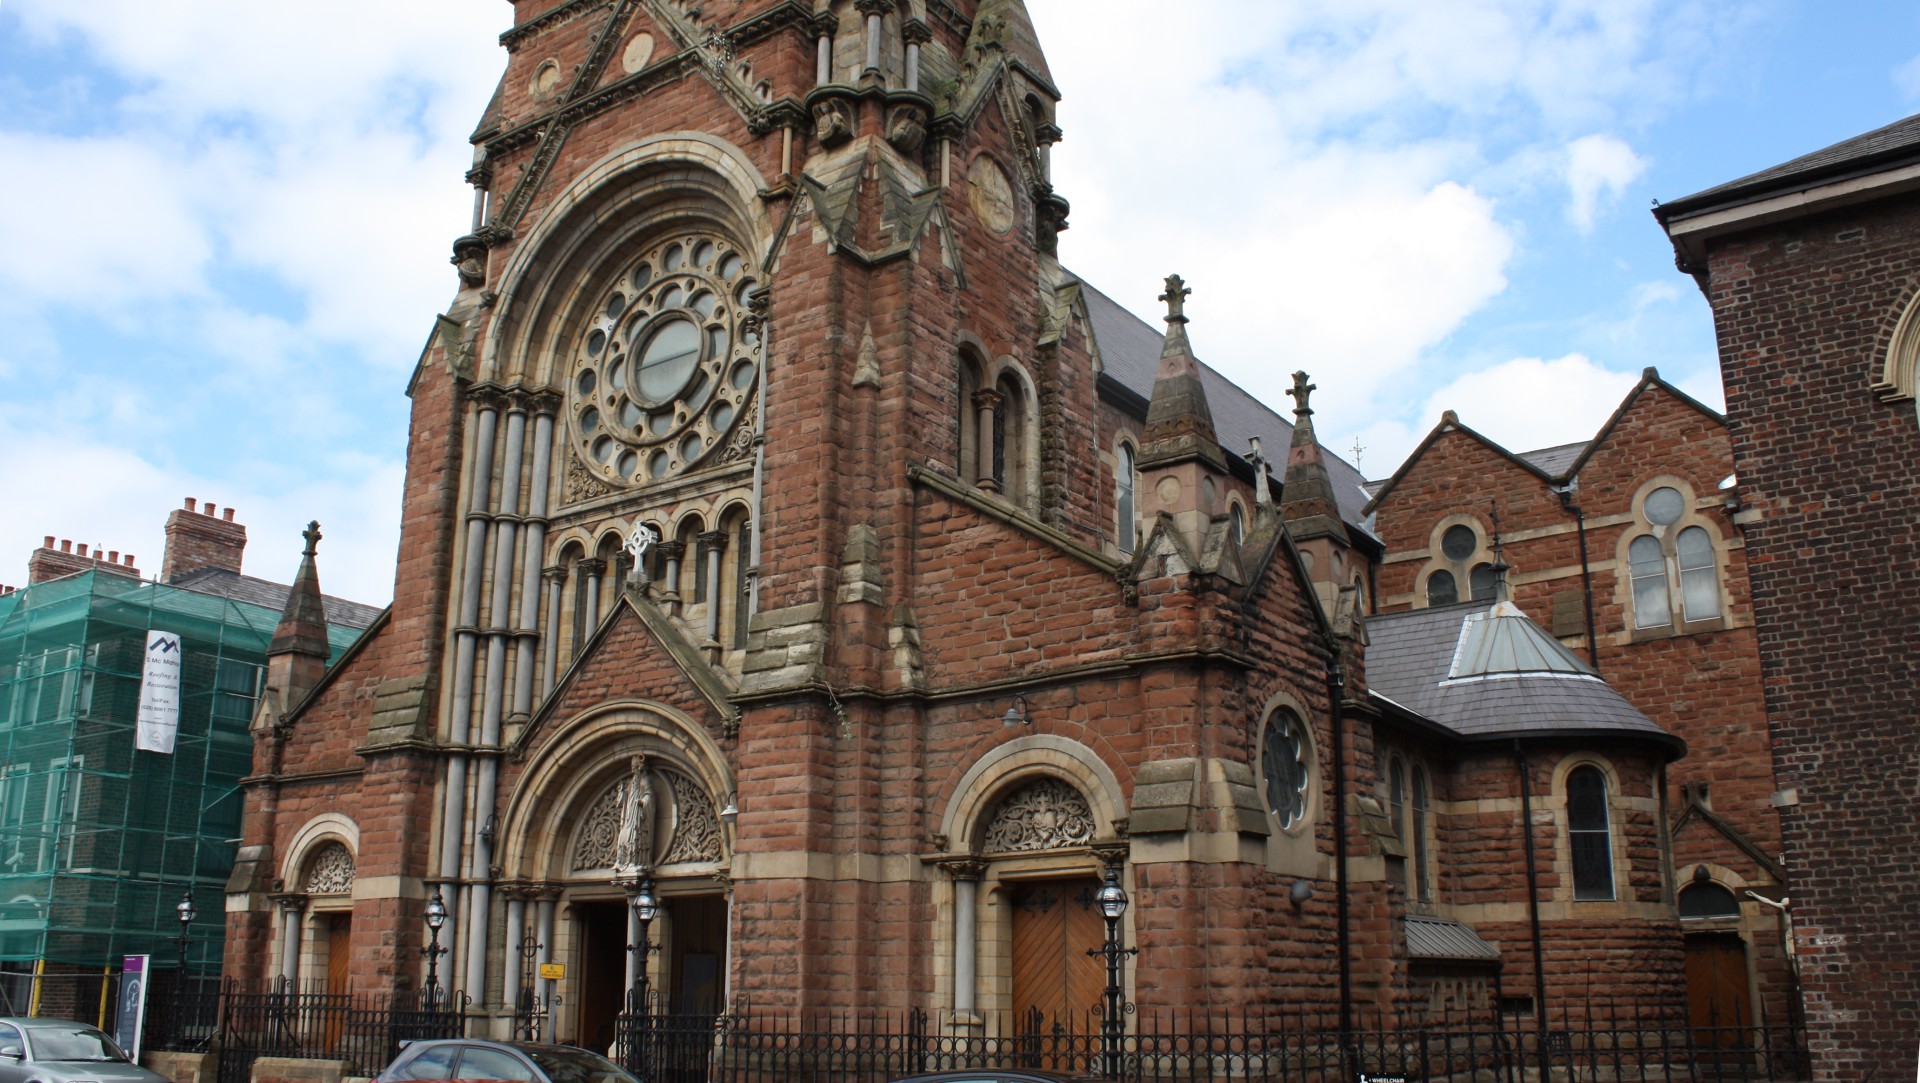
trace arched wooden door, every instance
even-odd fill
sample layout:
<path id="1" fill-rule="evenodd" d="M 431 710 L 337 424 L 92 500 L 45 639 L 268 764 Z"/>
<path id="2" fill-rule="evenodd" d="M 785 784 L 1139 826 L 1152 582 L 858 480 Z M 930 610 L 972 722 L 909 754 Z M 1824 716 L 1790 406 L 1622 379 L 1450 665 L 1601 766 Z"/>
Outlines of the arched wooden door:
<path id="1" fill-rule="evenodd" d="M 1088 950 L 1100 948 L 1104 941 L 1104 923 L 1093 901 L 1100 882 L 1090 877 L 1020 883 L 1009 892 L 1012 909 L 1012 999 L 1015 1033 L 1098 1033 L 1097 1013 L 1105 986 L 1104 962 Z"/>

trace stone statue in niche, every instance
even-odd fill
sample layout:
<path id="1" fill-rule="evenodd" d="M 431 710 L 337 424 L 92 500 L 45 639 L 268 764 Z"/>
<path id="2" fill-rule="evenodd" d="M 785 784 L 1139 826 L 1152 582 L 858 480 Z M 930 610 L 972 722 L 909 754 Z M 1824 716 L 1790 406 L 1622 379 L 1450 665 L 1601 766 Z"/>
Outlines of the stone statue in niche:
<path id="1" fill-rule="evenodd" d="M 814 105 L 815 139 L 822 147 L 834 147 L 852 138 L 852 116 L 845 103 L 837 101 L 824 101 Z"/>
<path id="2" fill-rule="evenodd" d="M 645 757 L 636 755 L 629 760 L 629 775 L 624 782 L 620 803 L 619 830 L 611 863 L 617 872 L 635 871 L 651 865 L 655 816 L 655 800 L 653 783 L 647 770 Z"/>
<path id="3" fill-rule="evenodd" d="M 610 869 L 616 877 L 632 876 L 641 871 L 678 863 L 719 862 L 723 857 L 724 835 L 712 796 L 698 781 L 674 769 L 658 766 L 641 754 L 630 757 L 627 772 L 613 781 L 590 805 L 578 829 L 571 864 L 575 871 Z"/>

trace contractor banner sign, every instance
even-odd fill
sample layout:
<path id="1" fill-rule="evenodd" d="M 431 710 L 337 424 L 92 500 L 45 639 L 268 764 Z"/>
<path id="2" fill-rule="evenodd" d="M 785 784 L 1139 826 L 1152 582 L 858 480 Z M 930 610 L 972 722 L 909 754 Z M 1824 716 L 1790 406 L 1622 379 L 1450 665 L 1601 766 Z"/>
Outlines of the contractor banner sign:
<path id="1" fill-rule="evenodd" d="M 148 633 L 136 727 L 136 749 L 168 754 L 173 753 L 177 729 L 184 651 L 181 637 L 177 634 L 155 630 Z"/>

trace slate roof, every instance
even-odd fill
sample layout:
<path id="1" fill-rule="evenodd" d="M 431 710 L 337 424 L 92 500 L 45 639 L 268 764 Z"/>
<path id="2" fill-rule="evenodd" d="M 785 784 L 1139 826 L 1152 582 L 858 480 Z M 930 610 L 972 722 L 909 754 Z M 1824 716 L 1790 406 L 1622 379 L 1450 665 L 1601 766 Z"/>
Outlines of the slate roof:
<path id="1" fill-rule="evenodd" d="M 262 606 L 277 611 L 283 610 L 291 588 L 287 585 L 273 582 L 220 569 L 209 568 L 190 572 L 173 580 L 167 585 L 212 596 L 229 598 Z M 363 629 L 370 625 L 382 609 L 329 595 L 323 595 L 323 602 L 328 625 L 357 629 Z"/>
<path id="2" fill-rule="evenodd" d="M 1083 295 L 1106 374 L 1145 400 L 1150 400 L 1165 334 L 1146 323 L 1082 279 Z M 1221 448 L 1237 458 L 1245 459 L 1250 437 L 1259 436 L 1269 462 L 1284 466 L 1294 427 L 1278 413 L 1201 361 L 1201 374 Z M 1357 469 L 1322 444 L 1324 459 L 1344 521 L 1370 531 L 1370 519 L 1363 511 L 1369 495 L 1364 488 L 1366 481 Z"/>
<path id="3" fill-rule="evenodd" d="M 1586 672 L 1518 666 L 1463 668 L 1461 677 L 1450 678 L 1467 630 L 1487 631 L 1486 620 L 1529 620 L 1525 617 L 1492 614 L 1493 603 L 1480 602 L 1369 616 L 1366 668 L 1370 691 L 1468 740 L 1489 740 L 1528 736 L 1618 736 L 1652 740 L 1682 751 L 1684 744 L 1641 713 L 1603 681 Z M 1587 668 L 1542 631 L 1541 636 L 1581 670 Z"/>
<path id="4" fill-rule="evenodd" d="M 1547 448 L 1519 453 L 1517 457 L 1556 479 L 1564 477 L 1567 470 L 1576 462 L 1589 446 L 1592 441 L 1579 441 Z"/>
<path id="5" fill-rule="evenodd" d="M 1661 222 L 1692 216 L 1703 212 L 1883 170 L 1913 160 L 1920 160 L 1920 113 L 1875 130 L 1842 141 L 1775 166 L 1661 205 L 1654 212 Z"/>
<path id="6" fill-rule="evenodd" d="M 1458 921 L 1434 917 L 1408 914 L 1404 919 L 1408 956 L 1412 959 L 1483 962 L 1497 962 L 1500 958 L 1499 950 L 1478 936 L 1474 930 Z"/>

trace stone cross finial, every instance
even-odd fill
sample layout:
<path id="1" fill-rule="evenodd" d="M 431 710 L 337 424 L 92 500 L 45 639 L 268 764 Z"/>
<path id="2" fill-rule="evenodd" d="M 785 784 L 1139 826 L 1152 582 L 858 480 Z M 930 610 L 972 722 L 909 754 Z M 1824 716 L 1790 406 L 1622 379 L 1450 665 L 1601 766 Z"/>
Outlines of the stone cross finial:
<path id="1" fill-rule="evenodd" d="M 1167 318 L 1168 322 L 1188 322 L 1183 312 L 1184 300 L 1192 291 L 1184 286 L 1184 280 L 1177 274 L 1166 276 L 1165 283 L 1165 291 L 1157 298 L 1167 303 L 1169 311 Z"/>
<path id="2" fill-rule="evenodd" d="M 648 549 L 659 540 L 651 528 L 643 523 L 636 522 L 628 535 L 623 547 L 630 559 L 629 580 L 636 582 L 644 581 L 644 556 Z"/>
<path id="3" fill-rule="evenodd" d="M 314 519 L 308 525 L 307 529 L 303 532 L 303 536 L 306 540 L 307 544 L 303 554 L 310 557 L 316 554 L 318 543 L 321 539 L 320 524 Z"/>
<path id="4" fill-rule="evenodd" d="M 1308 404 L 1310 393 L 1317 389 L 1317 385 L 1309 383 L 1309 378 L 1307 373 L 1303 371 L 1296 371 L 1293 375 L 1293 386 L 1285 393 L 1296 400 L 1295 414 L 1300 415 L 1308 415 L 1313 412 Z"/>

